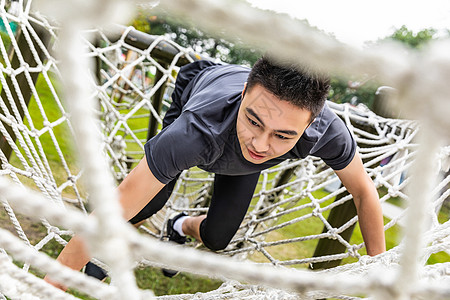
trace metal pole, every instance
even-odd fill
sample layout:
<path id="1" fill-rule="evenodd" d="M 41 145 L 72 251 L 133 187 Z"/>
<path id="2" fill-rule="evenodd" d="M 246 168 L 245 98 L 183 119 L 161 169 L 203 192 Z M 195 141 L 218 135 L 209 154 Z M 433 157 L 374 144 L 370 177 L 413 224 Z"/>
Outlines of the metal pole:
<path id="1" fill-rule="evenodd" d="M 148 49 L 160 36 L 151 35 L 147 33 L 142 32 L 135 29 L 130 29 L 127 33 L 123 40 L 130 46 L 143 50 Z M 172 44 L 162 39 L 152 50 L 150 54 L 151 57 L 161 62 L 171 63 L 176 55 L 180 53 L 180 49 L 176 47 Z M 128 28 L 124 26 L 118 25 L 111 31 L 106 33 L 109 40 L 113 43 L 120 39 L 122 35 Z M 206 57 L 194 52 L 191 52 L 187 54 L 192 60 L 211 60 L 211 58 Z M 176 63 L 177 66 L 182 66 L 191 62 L 186 56 L 185 56 L 181 56 Z"/>

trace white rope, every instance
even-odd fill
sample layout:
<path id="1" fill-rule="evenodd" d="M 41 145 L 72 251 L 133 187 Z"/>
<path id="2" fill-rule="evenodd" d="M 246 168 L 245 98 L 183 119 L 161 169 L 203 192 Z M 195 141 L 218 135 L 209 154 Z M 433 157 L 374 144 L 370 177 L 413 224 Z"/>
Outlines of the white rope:
<path id="1" fill-rule="evenodd" d="M 373 295 L 381 299 L 404 299 L 415 296 L 425 296 L 430 299 L 448 297 L 446 264 L 435 268 L 424 266 L 429 255 L 450 249 L 449 221 L 439 224 L 436 213 L 449 196 L 449 175 L 444 175 L 439 185 L 432 183 L 438 171 L 448 172 L 450 147 L 439 148 L 448 136 L 448 108 L 445 104 L 450 87 L 441 80 L 450 69 L 447 55 L 449 46 L 438 44 L 416 57 L 404 57 L 401 48 L 395 47 L 361 53 L 318 35 L 302 24 L 251 8 L 239 2 L 231 1 L 229 5 L 212 1 L 191 1 L 173 0 L 160 3 L 175 15 L 188 13 L 209 30 L 219 23 L 251 44 L 260 44 L 280 55 L 299 60 L 296 54 L 301 51 L 303 59 L 317 68 L 343 72 L 376 74 L 397 88 L 401 97 L 393 104 L 405 106 L 412 119 L 422 115 L 420 137 L 418 122 L 380 118 L 366 109 L 330 104 L 334 111 L 343 118 L 359 145 L 365 168 L 379 189 L 387 194 L 381 197 L 381 203 L 397 196 L 410 207 L 385 225 L 387 230 L 406 218 L 406 238 L 402 245 L 377 258 L 368 258 L 357 252 L 365 246 L 346 242 L 340 234 L 356 222 L 357 217 L 334 229 L 325 217 L 331 209 L 352 199 L 350 195 L 332 203 L 332 199 L 345 191 L 344 187 L 322 194 L 331 184 L 339 182 L 319 159 L 311 157 L 300 161 L 287 161 L 263 173 L 254 196 L 254 202 L 239 231 L 223 254 L 253 259 L 258 252 L 265 262 L 276 266 L 305 264 L 354 257 L 358 263 L 336 268 L 337 277 L 305 272 L 237 264 L 222 257 L 204 255 L 188 250 L 182 252 L 130 233 L 120 218 L 109 170 L 120 180 L 129 172 L 129 164 L 142 157 L 146 129 L 136 127 L 136 122 L 150 115 L 161 123 L 162 113 L 152 106 L 151 99 L 164 85 L 173 88 L 179 60 L 183 57 L 191 61 L 189 49 L 184 49 L 163 37 L 158 37 L 145 49 L 138 49 L 127 42 L 126 36 L 132 29 L 126 28 L 117 41 L 111 43 L 103 31 L 93 30 L 87 32 L 103 37 L 106 47 L 94 45 L 86 35 L 79 39 L 79 30 L 94 19 L 99 24 L 113 20 L 126 3 L 122 1 L 69 2 L 71 9 L 64 8 L 64 14 L 53 2 L 46 2 L 60 19 L 60 26 L 55 27 L 39 14 L 30 17 L 30 0 L 17 17 L 5 11 L 5 1 L 1 2 L 0 13 L 3 23 L 18 22 L 37 65 L 32 67 L 26 61 L 10 27 L 5 25 L 13 48 L 19 57 L 20 67 L 13 69 L 5 45 L 0 42 L 0 51 L 5 64 L 0 66 L 0 81 L 6 96 L 0 103 L 0 131 L 14 152 L 12 161 L 0 152 L 1 167 L 0 176 L 10 178 L 20 185 L 34 186 L 42 195 L 38 205 L 35 196 L 14 189 L 7 193 L 8 182 L 1 187 L 2 202 L 16 234 L 25 242 L 20 246 L 35 252 L 54 239 L 64 246 L 66 242 L 60 235 L 84 233 L 93 254 L 106 263 L 111 271 L 118 298 L 143 297 L 149 293 L 137 290 L 130 270 L 134 261 L 145 257 L 143 264 L 172 267 L 213 277 L 228 277 L 273 287 L 247 286 L 229 281 L 219 290 L 193 296 L 199 299 L 215 298 L 255 299 L 282 294 L 274 288 L 288 289 L 284 298 L 289 299 L 292 288 L 301 294 L 292 296 L 306 299 L 330 297 L 353 299 L 355 294 Z M 166 209 L 150 219 L 156 230 L 145 229 L 152 237 L 162 237 L 164 225 L 173 211 L 186 211 L 193 214 L 203 213 L 213 177 L 203 172 L 188 170 L 181 175 Z M 346 253 L 314 257 L 282 256 L 274 250 L 324 238 L 334 239 L 346 247 Z M 32 245 L 15 211 L 39 218 L 49 233 Z M 76 168 L 63 147 L 57 131 L 62 128 L 78 146 L 84 169 Z M 295 238 L 279 236 L 281 231 L 313 221 L 327 228 Z M 31 24 L 38 24 L 59 42 L 59 59 L 54 58 L 39 39 L 37 32 Z M 162 42 L 166 42 L 178 51 L 166 68 L 150 54 Z M 40 122 L 28 111 L 17 78 L 24 75 L 36 105 Z M 46 270 L 45 264 L 29 252 L 11 250 L 18 241 L 3 246 L 14 258 L 23 257 L 24 262 Z M 33 73 L 39 73 L 57 109 L 50 114 L 41 92 L 30 80 Z M 104 80 L 97 85 L 91 75 L 86 75 L 88 57 L 97 58 L 106 66 L 100 73 Z M 63 208 L 75 204 L 86 214 L 85 202 L 88 194 L 99 223 Z M 161 79 L 151 84 L 134 80 L 135 70 L 162 72 Z M 62 104 L 54 81 L 64 78 L 66 104 Z M 63 175 L 59 176 L 47 152 L 49 146 L 54 150 Z M 281 173 L 295 168 L 290 180 L 276 187 Z M 67 274 L 62 280 L 82 291 L 85 278 L 73 283 Z M 370 267 L 372 263 L 389 269 L 383 279 Z M 132 51 L 135 58 L 128 61 L 117 59 L 117 52 Z M 14 270 L 9 262 L 6 267 L 11 273 L 4 281 L 15 285 Z M 99 99 L 101 110 L 94 112 L 91 104 L 93 97 Z M 365 275 L 359 283 L 348 282 L 356 279 L 344 273 Z M 410 176 L 414 165 L 426 179 Z M 8 295 L 29 294 L 23 288 L 20 292 L 8 291 Z M 371 127 L 370 133 L 357 127 L 362 123 Z M 109 155 L 111 168 L 104 162 L 105 153 Z M 42 142 L 45 136 L 49 137 L 51 145 Z M 37 51 L 42 51 L 45 59 L 40 59 Z M 92 121 L 99 115 L 103 123 Z M 418 77 L 426 71 L 431 77 Z M 11 78 L 12 86 L 8 86 L 6 77 Z M 82 177 L 86 179 L 84 186 L 79 182 Z M 56 224 L 71 231 L 60 230 Z M 12 94 L 19 96 L 17 104 Z"/>
<path id="2" fill-rule="evenodd" d="M 37 278 L 33 278 L 33 275 L 19 268 L 10 261 L 4 254 L 0 254 L 0 267 L 2 268 L 2 272 L 0 275 L 0 292 L 8 296 L 9 299 L 20 299 L 33 300 L 50 298 L 53 299 L 78 299 L 68 294 L 66 294 L 60 290 L 53 288 L 50 292 L 48 286 L 43 282 Z"/>
<path id="3" fill-rule="evenodd" d="M 356 293 L 369 292 L 378 288 L 380 283 L 376 280 L 370 281 L 362 281 L 352 275 L 338 274 L 322 274 L 291 269 L 284 269 L 248 263 L 244 264 L 226 257 L 189 248 L 182 248 L 143 237 L 130 228 L 126 229 L 126 237 L 133 245 L 134 256 L 143 257 L 151 261 L 158 262 L 170 267 L 176 266 L 198 274 L 209 276 L 216 276 L 220 274 L 224 277 L 231 277 L 236 279 L 299 292 L 307 291 L 320 290 L 337 293 L 343 293 L 347 292 Z M 14 209 L 33 215 L 43 215 L 48 219 L 65 226 L 70 225 L 75 228 L 79 228 L 81 233 L 96 236 L 94 221 L 75 211 L 63 211 L 55 205 L 48 205 L 45 200 L 24 190 L 8 185 L 6 181 L 0 179 L 0 191 L 14 203 Z M 2 236 L 1 245 L 20 258 L 32 256 L 30 253 L 22 253 L 27 249 L 22 243 L 14 241 L 1 231 Z M 450 295 L 450 287 L 444 287 L 434 292 L 428 291 L 430 297 L 437 295 Z M 44 270 L 49 270 L 49 267 L 35 259 L 34 262 Z M 415 296 L 422 295 L 422 290 L 415 290 L 410 294 Z M 364 270 L 375 277 L 379 270 L 372 271 Z M 383 287 L 394 288 L 391 281 Z M 30 197 L 24 197 L 24 193 L 29 194 L 34 201 L 29 201 Z M 379 261 L 375 258 L 371 258 L 374 262 Z M 43 254 L 35 257 L 41 259 Z M 66 282 L 71 283 L 66 277 Z M 79 273 L 79 277 L 85 276 Z"/>

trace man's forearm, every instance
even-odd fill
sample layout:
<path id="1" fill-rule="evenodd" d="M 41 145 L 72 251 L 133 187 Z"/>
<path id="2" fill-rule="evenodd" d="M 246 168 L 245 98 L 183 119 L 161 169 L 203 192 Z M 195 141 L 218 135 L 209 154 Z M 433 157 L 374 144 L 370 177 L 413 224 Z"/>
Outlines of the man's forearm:
<path id="1" fill-rule="evenodd" d="M 364 199 L 355 200 L 355 205 L 358 201 L 357 209 L 360 227 L 366 247 L 367 254 L 373 256 L 386 251 L 385 240 L 383 216 L 381 207 L 375 189 L 370 195 L 366 195 Z"/>
<path id="2" fill-rule="evenodd" d="M 57 259 L 60 263 L 70 268 L 78 271 L 89 262 L 90 258 L 84 243 L 83 240 L 76 236 L 74 236 L 65 247 L 60 254 Z M 43 279 L 51 283 L 55 286 L 63 290 L 66 290 L 66 287 L 61 284 L 57 284 L 50 278 L 47 276 Z"/>

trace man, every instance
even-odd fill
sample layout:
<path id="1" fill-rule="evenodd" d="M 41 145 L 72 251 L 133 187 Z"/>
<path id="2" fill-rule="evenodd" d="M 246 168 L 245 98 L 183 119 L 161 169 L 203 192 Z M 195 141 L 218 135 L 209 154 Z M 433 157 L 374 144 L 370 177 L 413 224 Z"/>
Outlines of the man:
<path id="1" fill-rule="evenodd" d="M 238 229 L 248 209 L 261 170 L 271 167 L 289 158 L 304 158 L 309 155 L 318 156 L 335 171 L 347 189 L 353 195 L 368 255 L 375 255 L 385 251 L 383 220 L 377 192 L 370 178 L 366 173 L 356 149 L 356 143 L 345 125 L 325 104 L 329 86 L 329 80 L 318 75 L 307 72 L 299 67 L 276 63 L 264 56 L 250 69 L 234 65 L 218 65 L 208 61 L 199 61 L 180 68 L 172 98 L 173 102 L 164 119 L 162 131 L 145 145 L 145 156 L 118 187 L 124 218 L 136 225 L 161 209 L 169 197 L 177 178 L 182 171 L 194 166 L 215 173 L 213 195 L 207 215 L 191 217 L 181 213 L 169 221 L 167 229 L 169 240 L 182 244 L 188 235 L 194 237 L 211 250 L 220 250 L 226 247 Z M 74 269 L 81 269 L 90 259 L 80 239 L 75 236 L 62 251 L 57 260 Z M 101 279 L 103 275 L 95 275 L 90 265 L 87 272 Z M 165 270 L 166 276 L 173 276 L 177 271 Z"/>

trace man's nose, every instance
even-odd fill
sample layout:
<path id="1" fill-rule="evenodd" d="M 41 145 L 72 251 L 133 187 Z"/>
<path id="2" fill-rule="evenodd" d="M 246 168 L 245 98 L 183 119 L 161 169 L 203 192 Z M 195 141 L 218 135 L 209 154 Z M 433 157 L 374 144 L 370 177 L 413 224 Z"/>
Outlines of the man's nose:
<path id="1" fill-rule="evenodd" d="M 252 145 L 255 151 L 259 153 L 263 153 L 268 151 L 270 146 L 269 143 L 269 139 L 267 135 L 263 134 L 255 136 L 254 136 L 252 141 Z"/>

